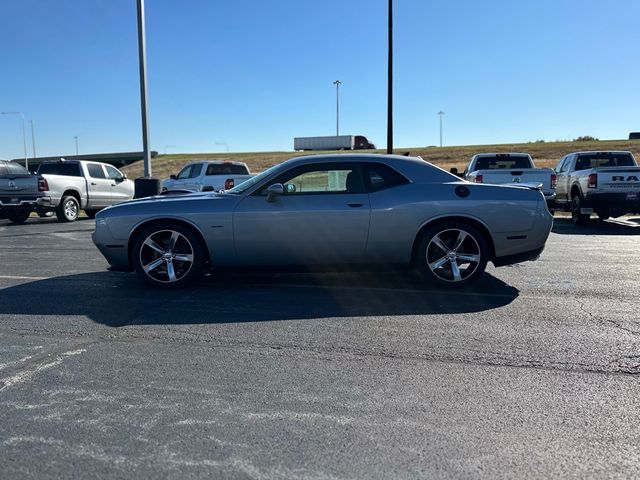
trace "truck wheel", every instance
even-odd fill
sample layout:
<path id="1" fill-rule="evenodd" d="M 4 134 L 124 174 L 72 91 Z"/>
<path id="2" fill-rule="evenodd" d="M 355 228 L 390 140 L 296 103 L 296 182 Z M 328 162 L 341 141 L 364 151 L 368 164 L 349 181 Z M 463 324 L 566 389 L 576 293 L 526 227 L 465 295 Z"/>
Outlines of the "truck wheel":
<path id="1" fill-rule="evenodd" d="M 445 287 L 460 287 L 471 283 L 479 278 L 484 272 L 488 261 L 489 251 L 486 240 L 482 233 L 471 226 L 461 222 L 448 222 L 431 227 L 423 236 L 420 243 L 416 258 L 420 274 L 427 280 Z"/>
<path id="2" fill-rule="evenodd" d="M 78 200 L 73 196 L 69 195 L 63 197 L 56 211 L 56 215 L 59 222 L 72 222 L 78 219 L 80 210 L 80 206 Z"/>
<path id="3" fill-rule="evenodd" d="M 96 215 L 100 210 L 101 209 L 88 209 L 90 210 L 85 209 L 84 211 L 88 218 L 93 219 L 94 219 Z"/>
<path id="4" fill-rule="evenodd" d="M 29 218 L 31 211 L 29 210 L 16 210 L 8 212 L 7 217 L 10 222 L 18 224 L 23 223 Z"/>
<path id="5" fill-rule="evenodd" d="M 582 207 L 582 201 L 581 196 L 579 194 L 572 196 L 571 210 L 572 220 L 573 224 L 580 226 L 584 226 L 588 224 L 590 218 L 590 214 L 581 214 L 580 211 Z"/>
<path id="6" fill-rule="evenodd" d="M 611 215 L 609 210 L 607 209 L 602 209 L 604 210 L 600 210 L 596 211 L 598 218 L 600 221 L 604 221 L 608 219 Z"/>
<path id="7" fill-rule="evenodd" d="M 164 288 L 177 288 L 185 286 L 202 275 L 206 258 L 205 249 L 198 235 L 189 228 L 181 224 L 172 222 L 163 222 L 143 229 L 136 237 L 131 254 L 136 271 L 147 283 L 155 287 Z"/>

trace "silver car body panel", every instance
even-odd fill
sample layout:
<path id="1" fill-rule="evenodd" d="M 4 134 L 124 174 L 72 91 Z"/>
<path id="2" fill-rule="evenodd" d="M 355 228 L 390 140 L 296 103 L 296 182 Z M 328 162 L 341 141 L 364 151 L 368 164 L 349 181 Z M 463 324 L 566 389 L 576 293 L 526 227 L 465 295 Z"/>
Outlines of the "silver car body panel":
<path id="1" fill-rule="evenodd" d="M 153 221 L 172 220 L 184 222 L 197 229 L 206 243 L 213 266 L 240 266 L 357 263 L 407 264 L 411 262 L 414 244 L 422 228 L 435 221 L 456 218 L 474 222 L 489 234 L 494 253 L 491 259 L 507 258 L 534 251 L 542 251 L 552 225 L 552 220 L 541 192 L 530 188 L 469 183 L 427 162 L 402 156 L 363 154 L 344 154 L 300 157 L 288 161 L 249 181 L 243 193 L 202 193 L 171 197 L 160 196 L 126 202 L 106 209 L 97 215 L 93 240 L 112 266 L 119 268 L 130 267 L 129 248 L 132 237 L 139 228 Z M 389 166 L 407 178 L 408 183 L 376 192 L 365 193 L 279 196 L 272 203 L 259 193 L 277 177 L 292 168 L 315 163 L 334 163 L 379 163 Z M 461 186 L 469 192 L 467 197 L 458 196 Z"/>

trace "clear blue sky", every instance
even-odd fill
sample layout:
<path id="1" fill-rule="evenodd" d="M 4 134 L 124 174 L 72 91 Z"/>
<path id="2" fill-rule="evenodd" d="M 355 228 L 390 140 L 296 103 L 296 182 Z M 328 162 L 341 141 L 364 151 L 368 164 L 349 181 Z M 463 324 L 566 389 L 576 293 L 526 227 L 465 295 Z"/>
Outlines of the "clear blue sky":
<path id="1" fill-rule="evenodd" d="M 395 0 L 395 126 L 394 147 L 432 146 L 438 143 L 438 110 L 445 110 L 444 144 L 452 145 L 567 139 L 586 134 L 605 139 L 626 138 L 629 131 L 640 131 L 640 2 L 636 0 L 542 0 L 524 2 L 511 0 L 461 1 Z M 386 0 L 217 0 L 146 0 L 151 147 L 162 152 L 221 152 L 227 144 L 232 152 L 291 150 L 293 136 L 332 135 L 335 131 L 335 79 L 342 80 L 340 133 L 366 135 L 383 149 L 386 144 Z M 141 150 L 135 0 L 2 0 L 1 5 L 0 110 L 19 110 L 35 122 L 38 155 L 74 154 L 74 135 L 79 137 L 80 153 Z M 19 117 L 0 116 L 0 159 L 22 156 L 22 133 Z"/>

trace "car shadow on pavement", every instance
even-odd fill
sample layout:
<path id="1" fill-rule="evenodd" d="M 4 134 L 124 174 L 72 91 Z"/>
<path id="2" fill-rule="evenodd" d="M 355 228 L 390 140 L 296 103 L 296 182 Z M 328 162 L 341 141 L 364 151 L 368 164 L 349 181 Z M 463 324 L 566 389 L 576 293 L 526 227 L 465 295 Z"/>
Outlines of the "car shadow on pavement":
<path id="1" fill-rule="evenodd" d="M 622 217 L 601 221 L 593 217 L 586 226 L 577 226 L 573 224 L 570 217 L 555 217 L 552 232 L 557 234 L 578 235 L 640 235 L 640 217 Z"/>
<path id="2" fill-rule="evenodd" d="M 273 274 L 262 273 L 211 275 L 185 289 L 168 291 L 147 287 L 134 274 L 107 272 L 101 272 L 58 277 L 25 283 L 0 290 L 0 316 L 14 315 L 57 316 L 85 316 L 98 323 L 112 327 L 132 325 L 231 323 L 364 316 L 423 315 L 480 312 L 510 304 L 518 295 L 519 291 L 487 273 L 472 286 L 461 290 L 443 290 L 430 287 L 405 272 Z M 38 299 L 29 302 L 23 299 Z"/>

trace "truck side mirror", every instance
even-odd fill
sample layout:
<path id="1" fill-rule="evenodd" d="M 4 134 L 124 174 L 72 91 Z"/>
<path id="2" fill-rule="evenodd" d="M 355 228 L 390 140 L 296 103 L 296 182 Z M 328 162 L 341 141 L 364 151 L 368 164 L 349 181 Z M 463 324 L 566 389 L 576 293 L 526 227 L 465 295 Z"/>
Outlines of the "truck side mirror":
<path id="1" fill-rule="evenodd" d="M 175 174 L 171 174 L 170 177 L 170 179 L 174 180 L 178 179 L 177 178 Z"/>
<path id="2" fill-rule="evenodd" d="M 450 173 L 454 174 L 454 175 L 458 176 L 458 169 L 456 167 L 452 167 L 451 169 L 450 167 Z"/>

